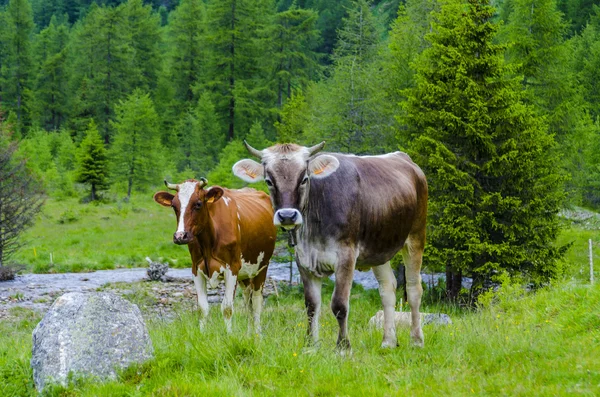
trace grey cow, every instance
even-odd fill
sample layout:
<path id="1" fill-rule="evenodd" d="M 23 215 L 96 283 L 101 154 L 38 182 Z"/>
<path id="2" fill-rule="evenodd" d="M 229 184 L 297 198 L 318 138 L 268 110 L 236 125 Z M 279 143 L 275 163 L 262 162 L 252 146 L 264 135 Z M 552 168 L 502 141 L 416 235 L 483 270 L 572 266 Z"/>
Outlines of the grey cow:
<path id="1" fill-rule="evenodd" d="M 325 142 L 309 148 L 293 144 L 279 144 L 259 151 L 245 143 L 249 152 L 260 159 L 261 163 L 247 159 L 237 162 L 233 167 L 234 174 L 246 182 L 256 182 L 264 179 L 269 188 L 274 211 L 274 224 L 294 232 L 297 241 L 296 252 L 298 267 L 303 283 L 309 324 L 308 331 L 309 341 L 318 342 L 322 278 L 335 273 L 336 281 L 331 304 L 331 308 L 339 323 L 338 349 L 350 350 L 347 328 L 350 292 L 355 268 L 362 270 L 372 269 L 379 283 L 379 290 L 384 310 L 384 335 L 382 347 L 397 347 L 397 341 L 394 319 L 396 282 L 390 263 L 391 258 L 401 249 L 406 269 L 407 296 L 412 316 L 411 337 L 414 345 L 423 346 L 424 341 L 419 312 L 422 291 L 420 271 L 425 242 L 428 187 L 423 171 L 405 153 L 396 152 L 378 156 L 357 156 L 348 154 L 330 153 L 316 154 L 324 147 Z"/>

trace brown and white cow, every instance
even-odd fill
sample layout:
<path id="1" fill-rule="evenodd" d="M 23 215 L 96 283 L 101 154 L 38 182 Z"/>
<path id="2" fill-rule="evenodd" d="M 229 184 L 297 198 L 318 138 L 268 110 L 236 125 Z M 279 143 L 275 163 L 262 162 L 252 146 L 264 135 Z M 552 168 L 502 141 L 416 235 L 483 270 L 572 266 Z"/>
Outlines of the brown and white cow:
<path id="1" fill-rule="evenodd" d="M 389 261 L 398 251 L 402 251 L 406 272 L 407 297 L 411 308 L 411 337 L 414 345 L 423 346 L 423 339 L 419 311 L 422 292 L 420 270 L 425 242 L 428 188 L 423 171 L 404 153 L 396 152 L 378 156 L 360 156 L 332 153 L 315 155 L 325 146 L 323 142 L 310 148 L 292 144 L 279 144 L 260 151 L 245 144 L 251 154 L 261 159 L 261 164 L 249 159 L 238 161 L 233 167 L 234 174 L 247 182 L 254 182 L 264 179 L 269 187 L 273 206 L 275 210 L 274 224 L 295 232 L 297 262 L 303 283 L 309 324 L 308 335 L 315 343 L 318 339 L 318 319 L 320 312 L 322 278 L 334 273 L 336 278 L 331 307 L 339 323 L 338 349 L 351 349 L 347 331 L 347 319 L 349 312 L 349 297 L 355 268 L 363 271 L 371 267 L 379 283 L 379 290 L 384 309 L 384 330 L 383 347 L 396 347 L 397 343 L 394 320 L 396 281 Z"/>
<path id="2" fill-rule="evenodd" d="M 261 333 L 260 318 L 263 300 L 262 291 L 266 277 L 268 264 L 273 252 L 276 236 L 276 229 L 272 222 L 273 211 L 267 194 L 251 189 L 232 190 L 215 186 L 204 190 L 206 179 L 199 180 L 187 180 L 180 184 L 171 184 L 165 181 L 167 187 L 176 191 L 175 195 L 168 192 L 157 192 L 154 196 L 155 201 L 164 206 L 173 208 L 177 218 L 177 230 L 172 238 L 175 244 L 187 244 L 192 260 L 192 269 L 199 307 L 201 312 L 200 327 L 204 327 L 209 310 L 207 284 L 214 289 L 222 278 L 225 283 L 225 294 L 221 307 L 228 333 L 232 330 L 233 302 L 237 281 L 242 283 L 246 305 L 253 315 L 254 333 Z"/>

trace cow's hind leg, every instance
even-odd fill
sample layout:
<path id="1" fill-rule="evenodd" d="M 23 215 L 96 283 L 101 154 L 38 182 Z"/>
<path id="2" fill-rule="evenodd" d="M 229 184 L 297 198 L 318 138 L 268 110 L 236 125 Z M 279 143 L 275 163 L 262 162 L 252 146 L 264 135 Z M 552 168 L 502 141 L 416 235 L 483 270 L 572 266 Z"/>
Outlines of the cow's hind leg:
<path id="1" fill-rule="evenodd" d="M 247 310 L 248 316 L 248 324 L 247 333 L 251 335 L 252 329 L 251 319 L 252 307 L 252 295 L 253 287 L 249 280 L 242 281 L 243 291 L 244 303 Z"/>
<path id="2" fill-rule="evenodd" d="M 331 303 L 331 308 L 335 317 L 338 320 L 339 330 L 337 345 L 338 350 L 342 353 L 351 351 L 351 346 L 348 335 L 349 300 L 351 289 L 355 265 L 355 257 L 353 253 L 349 252 L 338 252 L 339 262 L 336 267 L 335 272 L 335 286 Z"/>
<path id="3" fill-rule="evenodd" d="M 384 333 L 382 347 L 387 348 L 395 348 L 397 345 L 397 340 L 395 322 L 396 287 L 396 279 L 389 261 L 383 265 L 373 267 L 372 270 L 379 284 L 379 291 L 384 311 Z"/>
<path id="4" fill-rule="evenodd" d="M 406 285 L 408 302 L 411 309 L 411 338 L 414 345 L 420 347 L 424 346 L 424 336 L 421 327 L 420 305 L 423 291 L 421 283 L 421 277 L 420 272 L 424 246 L 424 239 L 414 238 L 409 236 L 402 251 L 406 272 Z"/>
<path id="5" fill-rule="evenodd" d="M 227 332 L 230 333 L 232 332 L 232 322 L 233 312 L 234 304 L 233 306 L 236 284 L 237 280 L 237 276 L 233 275 L 230 269 L 228 268 L 224 270 L 225 277 L 225 292 L 221 306 L 222 312 L 226 326 Z"/>
<path id="6" fill-rule="evenodd" d="M 322 279 L 315 277 L 307 270 L 303 266 L 298 266 L 299 272 L 301 276 L 303 284 L 305 300 L 305 304 L 308 318 L 307 341 L 308 344 L 317 344 L 319 339 L 319 319 L 321 307 L 321 293 Z"/>
<path id="7" fill-rule="evenodd" d="M 197 299 L 200 310 L 200 315 L 199 326 L 202 331 L 206 324 L 207 319 L 209 312 L 209 307 L 207 289 L 207 284 L 206 280 L 203 275 L 198 274 L 194 276 L 194 283 L 197 295 Z"/>

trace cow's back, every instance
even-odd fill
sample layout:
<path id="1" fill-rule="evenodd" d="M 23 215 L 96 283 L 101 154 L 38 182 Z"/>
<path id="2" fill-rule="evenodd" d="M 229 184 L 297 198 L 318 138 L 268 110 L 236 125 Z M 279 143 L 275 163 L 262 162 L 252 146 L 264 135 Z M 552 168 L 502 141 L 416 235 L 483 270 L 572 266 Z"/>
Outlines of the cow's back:
<path id="1" fill-rule="evenodd" d="M 333 154 L 340 162 L 338 170 L 325 179 L 312 179 L 309 203 L 309 215 L 310 239 L 324 242 L 332 237 L 341 243 L 354 244 L 358 249 L 359 255 L 357 265 L 374 265 L 383 263 L 390 259 L 402 246 L 409 234 L 424 231 L 427 206 L 427 184 L 423 173 L 417 165 L 402 151 L 380 156 L 361 156 Z"/>
<path id="2" fill-rule="evenodd" d="M 262 255 L 261 259 L 269 260 L 273 253 L 276 236 L 276 229 L 273 223 L 273 209 L 268 195 L 261 191 L 249 188 L 235 190 L 227 190 L 226 195 L 234 200 L 236 206 L 235 211 L 238 218 L 240 230 L 240 247 L 244 260 L 254 263 Z"/>

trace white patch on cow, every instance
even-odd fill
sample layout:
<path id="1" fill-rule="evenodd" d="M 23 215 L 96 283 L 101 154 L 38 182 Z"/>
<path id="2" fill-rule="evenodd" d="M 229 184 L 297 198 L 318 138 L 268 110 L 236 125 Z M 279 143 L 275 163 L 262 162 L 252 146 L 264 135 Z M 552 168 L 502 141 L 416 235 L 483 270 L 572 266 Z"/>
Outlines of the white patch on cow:
<path id="1" fill-rule="evenodd" d="M 334 273 L 339 263 L 338 250 L 338 244 L 332 240 L 328 240 L 325 244 L 315 243 L 304 240 L 300 240 L 295 250 L 299 260 L 299 265 L 308 270 L 317 277 L 324 277 Z"/>
<path id="2" fill-rule="evenodd" d="M 264 252 L 260 252 L 257 259 L 257 263 L 253 264 L 245 261 L 243 257 L 241 257 L 241 262 L 242 264 L 237 276 L 239 280 L 245 280 L 250 278 L 254 278 L 261 271 L 263 271 L 266 266 L 259 268 L 260 265 L 264 258 Z"/>
<path id="3" fill-rule="evenodd" d="M 177 232 L 184 232 L 185 225 L 184 218 L 185 213 L 191 197 L 195 190 L 197 182 L 185 182 L 180 185 L 178 193 L 178 197 L 181 205 L 180 210 L 180 217 L 178 223 Z"/>
<path id="4" fill-rule="evenodd" d="M 276 160 L 290 160 L 295 162 L 301 166 L 303 166 L 310 155 L 308 148 L 303 147 L 299 150 L 294 152 L 282 154 L 282 153 L 271 151 L 268 149 L 263 150 L 263 154 L 262 159 L 263 163 L 268 164 Z"/>
<path id="5" fill-rule="evenodd" d="M 225 270 L 229 268 L 228 264 L 227 266 L 226 264 L 226 268 L 222 266 L 220 267 L 219 271 L 214 271 L 211 277 L 210 278 L 203 272 L 201 272 L 202 276 L 203 276 L 207 283 L 209 288 L 213 289 L 215 288 L 219 285 L 220 281 L 224 279 L 223 275 Z"/>
<path id="6" fill-rule="evenodd" d="M 241 218 L 239 213 L 238 211 L 237 216 L 238 220 L 242 221 L 241 220 Z M 239 204 L 238 207 L 239 209 Z"/>
<path id="7" fill-rule="evenodd" d="M 224 196 L 222 198 L 226 205 L 227 206 L 228 206 L 230 201 L 231 201 L 231 199 Z"/>

